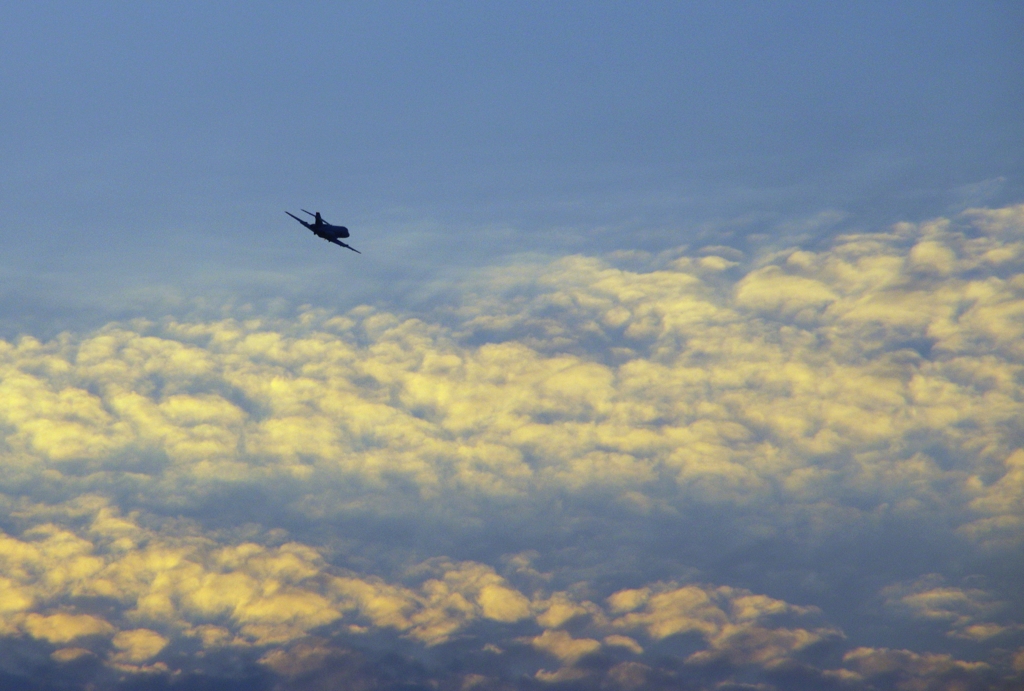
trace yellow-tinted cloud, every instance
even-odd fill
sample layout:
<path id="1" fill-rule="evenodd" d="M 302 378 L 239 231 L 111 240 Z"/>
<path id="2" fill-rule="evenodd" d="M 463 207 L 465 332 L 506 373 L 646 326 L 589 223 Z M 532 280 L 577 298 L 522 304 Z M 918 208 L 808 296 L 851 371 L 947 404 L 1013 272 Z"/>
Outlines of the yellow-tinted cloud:
<path id="1" fill-rule="evenodd" d="M 627 632 L 657 640 L 679 633 L 698 632 L 709 646 L 690 658 L 693 663 L 724 656 L 744 664 L 770 664 L 832 632 L 772 626 L 767 619 L 780 614 L 803 615 L 811 610 L 745 591 L 724 587 L 664 584 L 617 592 L 608 598 L 608 608 L 564 591 L 524 594 L 485 564 L 433 559 L 410 570 L 418 586 L 391 584 L 378 577 L 351 573 L 329 566 L 315 549 L 295 542 L 272 548 L 250 542 L 222 546 L 207 538 L 160 533 L 141 526 L 92 497 L 67 506 L 26 506 L 25 515 L 78 522 L 78 528 L 51 522 L 27 529 L 21 537 L 2 535 L 4 569 L 12 595 L 3 614 L 6 636 L 19 632 L 54 645 L 79 644 L 52 653 L 61 662 L 102 651 L 107 640 L 114 649 L 107 661 L 123 672 L 155 672 L 168 668 L 158 657 L 175 638 L 192 639 L 211 649 L 232 646 L 274 647 L 305 639 L 313 632 L 336 623 L 348 624 L 348 631 L 389 629 L 427 645 L 444 643 L 474 622 L 488 621 L 507 625 L 531 619 L 541 632 L 522 640 L 568 667 L 605 645 L 640 655 L 645 648 Z M 121 606 L 104 617 L 75 611 L 77 607 L 114 600 Z M 598 638 L 574 636 L 561 627 L 573 621 L 593 631 Z M 127 533 L 137 545 L 128 550 L 120 547 Z M 97 637 L 101 644 L 90 653 L 88 639 Z"/>
<path id="2" fill-rule="evenodd" d="M 704 643 L 688 662 L 774 666 L 837 634 L 835 627 L 776 623 L 818 614 L 769 596 L 718 585 L 646 582 L 600 597 L 527 568 L 501 574 L 493 565 L 428 554 L 403 577 L 341 569 L 328 563 L 326 550 L 297 538 L 283 544 L 203 532 L 198 508 L 222 491 L 250 489 L 278 509 L 311 521 L 342 516 L 449 515 L 454 523 L 496 520 L 487 507 L 499 505 L 529 518 L 538 505 L 594 499 L 645 516 L 674 516 L 706 506 L 757 513 L 744 529 L 759 535 L 792 529 L 833 535 L 889 517 L 926 519 L 942 540 L 955 534 L 1003 556 L 1019 549 L 1024 523 L 1024 218 L 1023 205 L 838 237 L 823 249 L 792 248 L 749 258 L 715 247 L 696 258 L 668 252 L 641 270 L 617 267 L 614 258 L 565 257 L 551 263 L 486 272 L 453 307 L 413 318 L 364 307 L 340 316 L 309 309 L 293 321 L 268 318 L 110 325 L 91 334 L 0 342 L 0 483 L 9 533 L 0 533 L 0 636 L 20 635 L 65 650 L 84 650 L 101 638 L 121 666 L 152 665 L 178 636 L 208 647 L 289 645 L 315 632 L 386 630 L 428 646 L 444 644 L 474 627 L 534 627 L 528 646 L 562 660 L 564 676 L 588 652 L 610 647 L 620 656 L 681 634 Z M 1017 628 L 994 618 L 994 599 L 977 589 L 919 581 L 885 593 L 891 609 L 947 624 L 951 636 L 983 642 Z M 859 647 L 837 673 L 869 680 L 887 665 L 968 673 L 954 658 Z M 192 529 L 168 527 L 155 515 L 198 518 Z M 75 609 L 89 599 L 118 603 L 118 611 Z M 647 675 L 637 667 L 621 667 L 623 679 Z M 262 507 L 253 507 L 245 520 L 263 521 Z M 128 496 L 136 513 L 118 510 Z"/>
<path id="3" fill-rule="evenodd" d="M 110 635 L 115 631 L 114 627 L 104 620 L 90 615 L 75 615 L 59 613 L 48 616 L 31 613 L 25 619 L 23 625 L 25 631 L 33 637 L 46 640 L 52 643 L 67 643 L 81 637 L 95 635 Z"/>
<path id="4" fill-rule="evenodd" d="M 769 666 L 785 661 L 794 653 L 814 643 L 840 635 L 837 629 L 822 627 L 811 630 L 767 624 L 772 617 L 785 614 L 799 616 L 816 613 L 816 609 L 797 606 L 779 600 L 733 588 L 692 585 L 679 586 L 669 583 L 637 590 L 619 591 L 608 598 L 609 610 L 620 615 L 610 621 L 610 627 L 625 630 L 643 630 L 651 639 L 658 640 L 675 635 L 691 633 L 698 634 L 708 642 L 708 647 L 690 656 L 687 662 L 704 663 L 723 658 L 737 664 L 757 664 Z"/>
<path id="5" fill-rule="evenodd" d="M 988 670 L 989 666 L 982 662 L 969 662 L 956 659 L 947 654 L 918 654 L 908 650 L 860 647 L 845 653 L 843 660 L 844 665 L 853 675 L 836 675 L 848 681 L 882 678 L 887 679 L 890 686 L 897 689 L 936 688 L 969 688 L 977 683 L 972 680 Z"/>
<path id="6" fill-rule="evenodd" d="M 638 655 L 642 654 L 644 651 L 637 641 L 627 636 L 614 634 L 605 637 L 603 641 L 606 646 L 615 646 L 625 648 L 631 652 Z"/>
<path id="7" fill-rule="evenodd" d="M 579 640 L 564 631 L 553 631 L 547 630 L 540 635 L 531 639 L 530 643 L 536 648 L 545 652 L 557 658 L 564 663 L 571 664 L 575 662 L 581 657 L 598 651 L 601 647 L 601 643 L 597 640 L 584 638 Z"/>
<path id="8" fill-rule="evenodd" d="M 116 660 L 132 663 L 144 662 L 156 656 L 167 645 L 168 640 L 154 631 L 147 629 L 134 629 L 117 633 L 113 638 L 113 645 L 121 651 L 115 656 Z"/>
<path id="9" fill-rule="evenodd" d="M 578 493 L 601 487 L 640 500 L 665 479 L 708 502 L 742 502 L 779 496 L 788 503 L 818 506 L 839 488 L 886 501 L 898 494 L 904 509 L 938 503 L 976 514 L 963 533 L 987 540 L 1022 521 L 1016 435 L 1024 411 L 1018 384 L 1024 361 L 1024 235 L 1015 210 L 973 211 L 960 220 L 897 226 L 889 233 L 843 236 L 825 251 L 789 250 L 764 258 L 728 292 L 703 281 L 699 263 L 685 257 L 643 273 L 620 270 L 595 259 L 570 257 L 525 273 L 495 275 L 456 311 L 460 322 L 452 329 L 363 308 L 339 319 L 311 312 L 294 324 L 257 320 L 167 324 L 148 333 L 114 326 L 77 340 L 68 337 L 46 344 L 29 339 L 0 347 L 0 422 L 6 431 L 7 478 L 86 467 L 95 490 L 127 471 L 143 491 L 184 500 L 212 482 L 318 481 L 308 488 L 317 511 L 343 510 L 332 493 L 352 477 L 386 495 L 394 483 L 413 483 L 427 500 L 445 493 L 516 497 L 554 486 Z M 944 468 L 932 454 L 937 447 L 962 459 L 957 468 Z M 463 338 L 491 340 L 472 347 Z"/>
<path id="10" fill-rule="evenodd" d="M 64 648 L 58 649 L 51 653 L 50 658 L 55 661 L 61 663 L 67 663 L 86 658 L 91 658 L 95 655 L 89 650 L 82 648 L 72 647 L 74 648 Z"/>
<path id="11" fill-rule="evenodd" d="M 995 600 L 989 592 L 976 588 L 959 588 L 946 585 L 942 577 L 936 574 L 930 574 L 913 582 L 896 584 L 883 589 L 882 593 L 891 609 L 921 619 L 937 621 L 949 626 L 948 635 L 959 638 L 984 641 L 1016 627 L 990 621 L 1006 607 L 1006 603 Z"/>

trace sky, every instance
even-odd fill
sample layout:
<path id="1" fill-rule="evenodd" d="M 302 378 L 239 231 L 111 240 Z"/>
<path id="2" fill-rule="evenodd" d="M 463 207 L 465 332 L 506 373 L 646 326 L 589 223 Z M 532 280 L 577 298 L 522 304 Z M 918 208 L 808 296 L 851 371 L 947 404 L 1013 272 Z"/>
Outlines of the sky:
<path id="1" fill-rule="evenodd" d="M 1024 684 L 1024 131 L 1024 8 L 1012 2 L 804 3 L 106 3 L 15 3 L 0 9 L 0 597 L 0 687 L 16 689 L 661 689 L 1010 690 Z M 350 228 L 359 256 L 323 243 L 282 213 L 307 208 Z"/>

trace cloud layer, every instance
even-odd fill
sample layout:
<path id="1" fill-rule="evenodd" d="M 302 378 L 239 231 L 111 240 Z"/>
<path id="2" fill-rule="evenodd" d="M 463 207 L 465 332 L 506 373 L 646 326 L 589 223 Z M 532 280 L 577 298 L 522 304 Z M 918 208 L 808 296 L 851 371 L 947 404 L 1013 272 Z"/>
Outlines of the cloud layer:
<path id="1" fill-rule="evenodd" d="M 826 248 L 792 248 L 749 256 L 728 247 L 565 259 L 487 271 L 462 286 L 456 302 L 415 316 L 362 307 L 340 316 L 307 307 L 294 319 L 140 320 L 41 343 L 28 336 L 0 344 L 0 640 L 2 672 L 17 680 L 44 673 L 63 679 L 174 683 L 204 676 L 281 688 L 371 679 L 382 688 L 406 678 L 466 688 L 605 685 L 610 688 L 743 688 L 743 683 L 796 688 L 1008 688 L 1024 679 L 1024 603 L 1018 584 L 1024 529 L 1024 207 L 970 210 L 959 217 L 834 238 Z"/>

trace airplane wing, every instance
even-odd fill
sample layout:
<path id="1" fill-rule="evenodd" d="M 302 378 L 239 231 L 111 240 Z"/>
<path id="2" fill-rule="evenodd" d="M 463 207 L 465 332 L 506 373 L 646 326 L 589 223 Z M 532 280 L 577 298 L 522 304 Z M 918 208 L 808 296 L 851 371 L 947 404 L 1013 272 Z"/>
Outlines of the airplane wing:
<path id="1" fill-rule="evenodd" d="M 361 254 L 361 252 L 350 246 L 336 239 L 331 239 L 330 242 L 331 242 L 345 248 L 347 248 L 357 253 Z"/>
<path id="2" fill-rule="evenodd" d="M 313 232 L 320 237 L 340 246 L 351 250 L 357 253 L 361 254 L 361 252 L 335 238 L 325 237 L 324 232 L 317 232 L 312 225 L 308 223 L 289 212 L 285 211 L 285 213 Z"/>
<path id="3" fill-rule="evenodd" d="M 285 213 L 297 221 L 304 226 L 308 228 L 309 228 L 309 224 L 303 220 L 294 215 L 289 212 L 286 211 Z"/>

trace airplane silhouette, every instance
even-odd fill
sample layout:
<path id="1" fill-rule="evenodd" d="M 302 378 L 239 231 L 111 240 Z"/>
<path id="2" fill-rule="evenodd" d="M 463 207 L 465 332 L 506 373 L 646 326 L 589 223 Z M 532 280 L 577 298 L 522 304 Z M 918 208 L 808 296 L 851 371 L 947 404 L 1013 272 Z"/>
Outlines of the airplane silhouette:
<path id="1" fill-rule="evenodd" d="M 311 231 L 317 236 L 327 241 L 361 254 L 358 250 L 340 241 L 340 238 L 348 238 L 350 234 L 348 229 L 343 226 L 337 226 L 330 224 L 322 219 L 319 212 L 313 213 L 301 208 L 301 211 L 315 218 L 314 223 L 309 223 L 294 215 L 286 211 L 285 213 L 290 216 Z"/>

